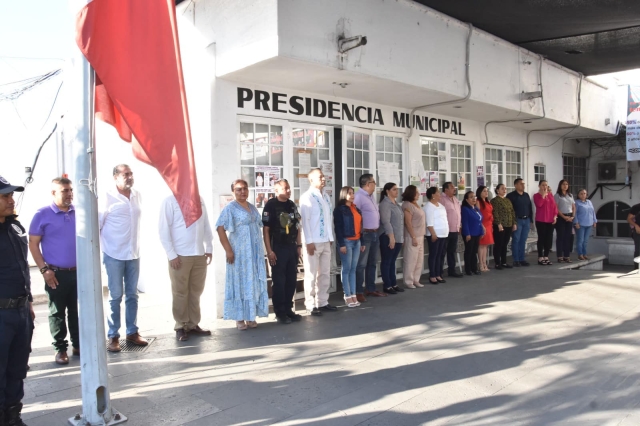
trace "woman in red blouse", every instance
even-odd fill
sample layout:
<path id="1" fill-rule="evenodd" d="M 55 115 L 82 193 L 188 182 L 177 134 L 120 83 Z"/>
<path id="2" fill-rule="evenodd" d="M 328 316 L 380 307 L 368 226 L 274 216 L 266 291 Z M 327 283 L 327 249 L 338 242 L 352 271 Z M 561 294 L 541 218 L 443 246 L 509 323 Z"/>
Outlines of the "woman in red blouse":
<path id="1" fill-rule="evenodd" d="M 476 191 L 476 195 L 478 202 L 478 206 L 483 218 L 482 223 L 486 231 L 483 237 L 480 239 L 478 253 L 480 272 L 490 272 L 487 263 L 488 246 L 494 244 L 493 231 L 493 207 L 488 198 L 488 190 L 486 186 L 479 186 Z"/>

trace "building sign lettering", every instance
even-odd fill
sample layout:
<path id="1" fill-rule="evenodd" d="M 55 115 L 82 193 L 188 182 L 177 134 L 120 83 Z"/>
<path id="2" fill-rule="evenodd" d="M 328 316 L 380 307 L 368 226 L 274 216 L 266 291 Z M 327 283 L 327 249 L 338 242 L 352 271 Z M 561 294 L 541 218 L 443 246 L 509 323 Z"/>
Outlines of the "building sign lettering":
<path id="1" fill-rule="evenodd" d="M 287 94 L 237 87 L 237 102 L 238 108 L 252 107 L 256 110 L 290 114 L 296 116 L 306 116 L 370 124 L 385 125 L 385 118 L 381 109 L 372 107 L 299 96 L 288 96 Z M 392 126 L 398 128 L 410 128 L 444 134 L 467 136 L 463 133 L 462 122 L 439 118 L 417 115 L 411 117 L 409 113 L 393 111 Z"/>

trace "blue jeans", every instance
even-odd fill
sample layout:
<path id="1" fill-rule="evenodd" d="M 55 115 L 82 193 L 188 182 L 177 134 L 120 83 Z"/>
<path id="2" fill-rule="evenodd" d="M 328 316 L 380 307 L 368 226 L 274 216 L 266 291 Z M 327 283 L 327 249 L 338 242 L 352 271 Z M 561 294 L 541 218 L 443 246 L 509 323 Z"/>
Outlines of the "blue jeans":
<path id="1" fill-rule="evenodd" d="M 587 254 L 587 249 L 588 241 L 591 232 L 592 226 L 580 226 L 580 228 L 575 229 L 576 237 L 576 250 L 578 254 L 583 256 Z"/>
<path id="2" fill-rule="evenodd" d="M 361 245 L 360 240 L 349 240 L 345 239 L 346 254 L 344 254 L 339 250 L 339 254 L 342 262 L 341 279 L 344 293 L 346 297 L 356 296 L 356 271 L 359 261 L 360 249 Z"/>
<path id="3" fill-rule="evenodd" d="M 514 262 L 521 262 L 525 260 L 525 251 L 526 243 L 529 233 L 531 223 L 528 217 L 527 219 L 517 219 L 517 230 L 512 233 L 512 254 Z"/>
<path id="4" fill-rule="evenodd" d="M 398 243 L 396 242 L 393 249 L 389 248 L 390 240 L 386 234 L 382 234 L 379 239 L 380 243 L 381 263 L 381 272 L 383 283 L 383 287 L 384 289 L 397 286 L 396 277 L 396 261 L 398 256 L 402 249 L 402 243 Z"/>
<path id="5" fill-rule="evenodd" d="M 138 302 L 137 286 L 140 266 L 140 259 L 128 260 L 117 260 L 103 253 L 103 262 L 105 266 L 108 278 L 110 313 L 108 317 L 108 338 L 119 337 L 119 332 L 121 324 L 121 317 L 120 306 L 124 292 L 125 300 L 125 311 L 126 335 L 134 334 L 138 332 L 137 322 Z"/>
<path id="6" fill-rule="evenodd" d="M 364 293 L 365 285 L 367 291 L 372 292 L 376 290 L 375 284 L 376 276 L 376 266 L 379 242 L 377 233 L 373 232 L 364 232 L 362 240 L 366 251 L 360 253 L 356 271 L 355 284 L 356 282 L 355 293 L 360 294 Z"/>

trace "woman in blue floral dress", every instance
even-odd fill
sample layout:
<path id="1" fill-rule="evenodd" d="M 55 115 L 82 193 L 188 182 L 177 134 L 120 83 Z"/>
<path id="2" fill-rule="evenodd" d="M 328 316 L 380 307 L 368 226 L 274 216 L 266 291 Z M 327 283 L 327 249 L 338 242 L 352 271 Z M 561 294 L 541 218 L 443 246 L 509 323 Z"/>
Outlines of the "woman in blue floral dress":
<path id="1" fill-rule="evenodd" d="M 235 180 L 231 186 L 235 199 L 223 209 L 216 223 L 216 227 L 221 243 L 225 249 L 227 262 L 224 309 L 223 319 L 236 320 L 236 325 L 239 330 L 244 330 L 257 327 L 256 317 L 268 317 L 268 304 L 267 281 L 262 234 L 262 224 L 261 217 L 257 209 L 247 201 L 248 197 L 248 183 L 243 180 Z"/>

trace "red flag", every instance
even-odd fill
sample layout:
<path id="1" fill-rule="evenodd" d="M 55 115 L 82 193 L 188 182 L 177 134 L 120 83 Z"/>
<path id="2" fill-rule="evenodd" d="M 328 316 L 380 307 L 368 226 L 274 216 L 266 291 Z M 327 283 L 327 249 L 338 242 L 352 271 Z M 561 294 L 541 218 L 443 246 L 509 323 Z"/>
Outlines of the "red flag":
<path id="1" fill-rule="evenodd" d="M 178 201 L 187 227 L 196 221 L 202 213 L 197 181 L 178 41 L 174 0 L 93 0 L 81 10 L 77 17 L 76 43 L 96 73 L 95 109 L 97 117 L 114 126 L 122 139 L 132 143 L 134 155 L 139 159 L 153 166 L 158 170 Z M 136 137 L 132 142 L 131 133 Z"/>

